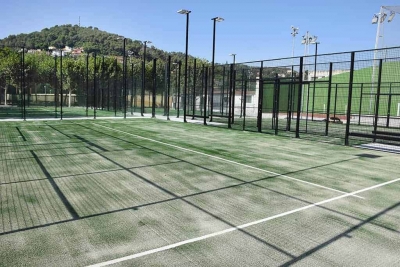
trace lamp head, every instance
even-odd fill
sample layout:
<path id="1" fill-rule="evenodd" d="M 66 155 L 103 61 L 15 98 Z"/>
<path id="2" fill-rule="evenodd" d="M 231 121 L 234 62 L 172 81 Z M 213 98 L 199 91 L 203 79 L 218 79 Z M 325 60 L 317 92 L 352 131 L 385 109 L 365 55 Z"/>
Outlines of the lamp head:
<path id="1" fill-rule="evenodd" d="M 191 13 L 191 11 L 183 9 L 179 10 L 178 9 L 177 13 L 182 14 L 187 14 Z"/>
<path id="2" fill-rule="evenodd" d="M 391 22 L 395 16 L 396 13 L 393 11 L 391 11 L 391 13 L 388 19 L 388 22 Z"/>
<path id="3" fill-rule="evenodd" d="M 224 19 L 220 17 L 214 17 L 216 18 L 213 18 L 211 19 L 217 22 L 221 22 L 225 20 Z"/>

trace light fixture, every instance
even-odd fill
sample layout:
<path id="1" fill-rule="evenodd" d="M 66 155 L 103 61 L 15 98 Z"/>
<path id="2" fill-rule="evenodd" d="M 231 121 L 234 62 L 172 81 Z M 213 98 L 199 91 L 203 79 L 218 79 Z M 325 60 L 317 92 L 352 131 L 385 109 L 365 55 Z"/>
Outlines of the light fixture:
<path id="1" fill-rule="evenodd" d="M 316 36 L 312 36 L 314 37 L 310 37 L 310 43 L 316 43 L 318 37 Z"/>
<path id="2" fill-rule="evenodd" d="M 298 33 L 299 28 L 297 28 L 293 26 L 291 26 L 292 31 L 291 34 L 291 35 L 295 37 Z"/>
<path id="3" fill-rule="evenodd" d="M 377 24 L 378 22 L 378 17 L 375 13 L 372 19 L 372 24 Z"/>
<path id="4" fill-rule="evenodd" d="M 176 11 L 180 14 L 186 15 L 186 39 L 185 58 L 185 64 L 184 83 L 184 108 L 184 121 L 186 124 L 186 115 L 187 111 L 186 108 L 187 102 L 187 98 L 188 70 L 188 48 L 189 28 L 189 15 L 191 12 L 191 11 L 183 9 L 182 9 L 178 11 Z"/>
<path id="5" fill-rule="evenodd" d="M 233 64 L 236 64 L 236 54 L 234 53 L 228 55 L 233 57 Z"/>
<path id="6" fill-rule="evenodd" d="M 216 17 L 211 20 L 214 20 L 218 22 L 220 22 L 224 21 L 224 19 L 220 17 Z"/>
<path id="7" fill-rule="evenodd" d="M 381 16 L 380 23 L 383 23 L 387 16 L 386 12 L 385 14 L 384 12 Z"/>
<path id="8" fill-rule="evenodd" d="M 182 14 L 187 14 L 191 13 L 191 11 L 183 9 L 179 10 L 178 9 L 177 13 Z"/>
<path id="9" fill-rule="evenodd" d="M 388 22 L 391 22 L 395 16 L 396 13 L 393 11 L 391 11 L 391 13 L 388 19 Z"/>

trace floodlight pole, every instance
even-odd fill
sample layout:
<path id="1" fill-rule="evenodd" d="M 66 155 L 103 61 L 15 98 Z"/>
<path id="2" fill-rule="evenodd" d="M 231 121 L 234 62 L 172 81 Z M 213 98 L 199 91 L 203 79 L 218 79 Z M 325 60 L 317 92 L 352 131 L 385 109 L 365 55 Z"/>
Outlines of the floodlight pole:
<path id="1" fill-rule="evenodd" d="M 291 35 L 293 36 L 292 47 L 292 58 L 294 58 L 295 41 L 295 38 L 298 33 L 299 28 L 297 28 L 293 26 L 291 28 L 292 30 Z"/>
<path id="2" fill-rule="evenodd" d="M 186 38 L 185 57 L 185 70 L 184 89 L 184 101 L 183 106 L 184 118 L 184 122 L 187 122 L 186 117 L 186 108 L 187 96 L 187 92 L 188 72 L 188 46 L 189 26 L 189 14 L 192 12 L 188 10 L 179 10 L 178 13 L 187 15 L 186 16 Z"/>
<path id="3" fill-rule="evenodd" d="M 303 38 L 305 47 L 304 57 L 305 56 L 309 55 L 307 54 L 308 48 L 307 50 L 308 44 L 308 39 L 309 33 L 307 30 L 305 37 Z"/>
<path id="4" fill-rule="evenodd" d="M 233 63 L 235 66 L 236 62 L 236 54 L 232 54 L 234 53 L 230 54 L 230 56 L 233 56 Z"/>
<path id="5" fill-rule="evenodd" d="M 374 90 L 375 76 L 377 64 L 377 50 L 379 47 L 380 30 L 381 24 L 382 23 L 381 20 L 383 12 L 383 8 L 381 5 L 380 10 L 380 12 L 376 15 L 378 15 L 377 28 L 375 43 L 374 54 L 373 67 L 371 81 L 370 99 L 369 108 L 369 113 L 371 113 L 373 99 L 372 95 Z"/>
<path id="6" fill-rule="evenodd" d="M 213 109 L 213 105 L 214 87 L 215 69 L 215 44 L 216 26 L 216 22 L 219 22 L 224 20 L 224 19 L 219 17 L 215 17 L 210 20 L 213 20 L 213 43 L 212 58 L 211 81 L 211 89 L 210 108 L 210 122 L 212 121 Z"/>
<path id="7" fill-rule="evenodd" d="M 314 42 L 315 46 L 315 55 L 314 68 L 314 72 L 313 93 L 312 110 L 312 120 L 314 120 L 314 111 L 315 95 L 316 78 L 317 64 L 317 60 L 318 46 L 319 42 Z"/>

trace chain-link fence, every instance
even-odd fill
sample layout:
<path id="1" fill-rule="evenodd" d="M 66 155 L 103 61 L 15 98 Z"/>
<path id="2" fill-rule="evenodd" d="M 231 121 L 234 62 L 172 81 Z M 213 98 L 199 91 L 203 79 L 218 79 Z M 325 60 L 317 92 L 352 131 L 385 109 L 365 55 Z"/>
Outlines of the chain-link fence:
<path id="1" fill-rule="evenodd" d="M 320 140 L 350 144 L 360 142 L 387 142 L 399 145 L 400 132 L 400 47 L 328 54 L 221 65 L 198 64 L 192 58 L 187 67 L 180 62 L 172 62 L 170 56 L 167 60 L 155 59 L 145 62 L 133 63 L 126 57 L 112 57 L 89 54 L 74 56 L 57 55 L 23 48 L 0 48 L 0 119 L 8 119 L 98 117 L 124 117 L 144 114 L 172 116 L 201 120 L 206 124 L 237 129 L 298 137 L 316 138 Z"/>
<path id="2" fill-rule="evenodd" d="M 214 85 L 211 91 L 209 108 L 210 118 L 218 126 L 290 136 L 316 139 L 331 142 L 350 144 L 373 142 L 400 144 L 400 47 L 382 49 L 329 54 L 241 63 L 215 66 Z"/>

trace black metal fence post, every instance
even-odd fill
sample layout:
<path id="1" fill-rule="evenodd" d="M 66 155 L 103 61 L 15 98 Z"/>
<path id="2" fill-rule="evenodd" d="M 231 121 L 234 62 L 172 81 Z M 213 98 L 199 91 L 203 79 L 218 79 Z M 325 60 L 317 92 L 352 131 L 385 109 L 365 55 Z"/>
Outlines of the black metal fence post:
<path id="1" fill-rule="evenodd" d="M 243 67 L 242 71 L 241 80 L 241 93 L 240 110 L 240 118 L 242 118 L 243 112 L 243 101 L 245 101 L 244 90 L 244 86 L 245 78 L 244 80 L 245 74 L 245 70 Z"/>
<path id="2" fill-rule="evenodd" d="M 333 63 L 331 62 L 329 66 L 329 72 L 328 89 L 328 97 L 327 102 L 326 119 L 325 132 L 325 136 L 328 136 L 329 123 L 330 111 L 331 100 L 332 82 L 332 77 L 333 67 Z"/>
<path id="3" fill-rule="evenodd" d="M 290 83 L 288 87 L 288 96 L 287 101 L 288 105 L 287 110 L 286 131 L 290 131 L 290 128 L 292 116 L 292 111 L 293 107 L 292 103 L 293 93 L 293 86 L 294 80 L 293 75 L 293 66 L 291 66 L 291 76 Z"/>
<path id="4" fill-rule="evenodd" d="M 94 67 L 93 84 L 93 105 L 94 115 L 94 119 L 96 119 L 96 106 L 97 108 L 96 101 L 96 73 L 97 75 L 96 57 L 97 56 L 95 52 L 94 55 Z"/>
<path id="5" fill-rule="evenodd" d="M 104 110 L 104 96 L 105 78 L 105 58 L 103 54 L 102 58 L 101 69 L 101 73 L 100 86 L 101 84 L 100 93 L 100 99 L 99 103 L 101 104 L 101 109 Z"/>
<path id="6" fill-rule="evenodd" d="M 110 109 L 110 82 L 111 76 L 108 70 L 107 72 L 107 111 L 111 110 Z"/>
<path id="7" fill-rule="evenodd" d="M 86 59 L 86 117 L 88 117 L 88 113 L 89 99 L 89 54 L 87 54 Z"/>
<path id="8" fill-rule="evenodd" d="M 20 100 L 19 102 L 21 114 L 21 119 L 24 119 L 23 102 L 23 82 L 24 70 L 23 49 L 20 54 L 20 72 L 19 70 L 20 79 L 19 83 L 20 87 Z"/>
<path id="9" fill-rule="evenodd" d="M 196 80 L 197 72 L 196 59 L 194 59 L 193 72 L 193 84 L 192 101 L 192 112 L 193 112 L 192 116 L 192 120 L 194 119 L 195 113 L 196 96 L 196 86 L 197 78 Z"/>
<path id="10" fill-rule="evenodd" d="M 125 49 L 124 48 L 123 63 L 123 107 L 124 119 L 126 119 L 127 107 L 127 79 L 128 73 L 127 62 L 125 53 Z M 126 40 L 125 38 L 124 41 Z"/>
<path id="11" fill-rule="evenodd" d="M 231 128 L 233 112 L 232 111 L 233 101 L 232 96 L 233 98 L 234 84 L 234 64 L 231 64 L 230 67 L 229 85 L 229 89 L 228 106 L 228 128 Z"/>
<path id="12" fill-rule="evenodd" d="M 206 125 L 207 125 L 206 119 L 207 117 L 207 102 L 208 102 L 207 98 L 208 84 L 208 74 L 209 70 L 208 67 L 204 67 L 204 65 L 203 64 L 204 85 L 204 89 L 203 87 L 204 92 L 203 107 L 203 124 Z"/>
<path id="13" fill-rule="evenodd" d="M 300 133 L 299 135 L 300 129 L 300 121 L 302 106 L 301 108 L 302 100 L 302 96 L 303 78 L 303 57 L 300 57 L 299 75 L 298 94 L 297 110 L 296 127 L 296 132 L 295 136 L 296 138 L 300 138 Z"/>
<path id="14" fill-rule="evenodd" d="M 335 86 L 335 90 L 334 103 L 334 118 L 336 118 L 337 108 L 337 101 L 338 89 L 338 85 L 336 82 Z"/>
<path id="15" fill-rule="evenodd" d="M 244 84 L 244 94 L 243 111 L 243 120 L 242 129 L 244 132 L 245 128 L 246 112 L 246 107 L 247 103 L 246 101 L 247 91 L 248 81 L 249 80 L 245 79 Z M 244 80 L 244 75 L 243 78 Z"/>
<path id="16" fill-rule="evenodd" d="M 379 62 L 378 81 L 376 97 L 375 115 L 374 118 L 374 129 L 373 136 L 374 134 L 373 142 L 376 142 L 376 138 L 378 122 L 379 118 L 379 106 L 381 90 L 382 71 L 382 67 L 383 59 L 380 59 Z"/>
<path id="17" fill-rule="evenodd" d="M 117 63 L 117 59 L 115 59 L 114 62 L 114 90 L 113 94 L 114 102 L 114 114 L 116 118 L 117 112 L 117 80 L 118 72 Z"/>
<path id="18" fill-rule="evenodd" d="M 26 89 L 25 78 L 26 74 L 25 67 L 25 47 L 23 47 L 22 50 L 22 87 L 23 99 L 22 97 L 23 103 L 23 116 L 24 122 L 26 119 Z"/>
<path id="19" fill-rule="evenodd" d="M 231 112 L 229 118 L 231 120 L 231 124 L 234 124 L 235 112 L 235 107 L 236 89 L 236 71 L 235 64 L 233 64 L 233 72 L 232 83 L 231 88 L 232 86 L 232 90 L 231 103 L 232 101 Z"/>
<path id="20" fill-rule="evenodd" d="M 157 81 L 156 64 L 157 60 L 155 57 L 153 60 L 152 77 L 153 82 L 152 95 L 152 118 L 155 118 L 156 99 L 156 93 Z"/>
<path id="21" fill-rule="evenodd" d="M 355 52 L 352 52 L 351 55 L 350 71 L 349 84 L 348 101 L 347 105 L 346 124 L 345 141 L 345 145 L 349 145 L 350 125 L 352 101 L 353 82 L 354 70 Z"/>
<path id="22" fill-rule="evenodd" d="M 58 116 L 57 114 L 58 98 L 58 87 L 57 70 L 57 56 L 56 54 L 54 58 L 55 60 L 55 70 L 54 75 L 55 73 L 55 79 L 54 83 L 55 87 L 54 95 L 55 105 L 55 118 L 59 117 Z"/>
<path id="23" fill-rule="evenodd" d="M 145 100 L 144 102 L 145 94 L 145 86 L 146 82 L 145 81 L 146 77 L 145 72 L 146 74 L 145 66 L 145 62 L 143 59 L 142 64 L 142 82 L 141 99 L 141 116 L 144 116 L 144 106 Z"/>
<path id="24" fill-rule="evenodd" d="M 224 105 L 225 91 L 224 93 L 225 89 L 225 79 L 226 67 L 224 64 L 223 68 L 222 81 L 222 89 L 220 101 L 221 110 L 221 114 L 223 117 L 224 113 Z"/>
<path id="25" fill-rule="evenodd" d="M 135 86 L 134 68 L 134 65 L 135 64 L 131 63 L 131 75 L 132 77 L 131 82 L 130 99 L 130 105 L 131 115 L 133 115 L 134 98 Z"/>
<path id="26" fill-rule="evenodd" d="M 275 119 L 276 120 L 275 127 L 275 135 L 278 135 L 279 119 L 279 112 L 280 106 L 279 108 L 280 91 L 280 80 L 278 76 L 278 74 L 276 74 L 276 93 L 275 114 L 276 114 Z"/>
<path id="27" fill-rule="evenodd" d="M 62 61 L 63 55 L 61 50 L 60 59 L 60 93 L 61 97 L 60 102 L 60 118 L 62 121 L 63 117 L 63 63 Z"/>
<path id="28" fill-rule="evenodd" d="M 261 62 L 261 64 L 259 72 L 259 80 L 258 78 L 259 84 L 259 92 L 258 105 L 258 109 L 257 122 L 258 132 L 261 132 L 262 130 L 262 119 L 263 101 L 263 62 Z"/>
<path id="29" fill-rule="evenodd" d="M 167 120 L 170 120 L 169 116 L 170 108 L 170 98 L 171 80 L 171 57 L 169 54 L 167 64 L 167 93 L 166 97 L 167 115 Z"/>
<path id="30" fill-rule="evenodd" d="M 180 108 L 180 104 L 181 98 L 180 93 L 181 77 L 181 69 L 182 63 L 180 60 L 178 63 L 178 77 L 177 84 L 178 82 L 177 89 L 177 97 L 176 95 L 177 101 L 176 99 L 177 103 L 177 118 L 179 118 Z"/>
<path id="31" fill-rule="evenodd" d="M 358 125 L 360 125 L 361 119 L 362 109 L 362 105 L 363 91 L 363 87 L 364 83 L 362 83 L 361 86 L 360 99 L 359 108 L 358 121 Z"/>
<path id="32" fill-rule="evenodd" d="M 389 84 L 389 88 L 388 105 L 387 112 L 386 125 L 387 129 L 390 125 L 390 117 L 391 109 L 392 93 L 392 83 Z"/>

